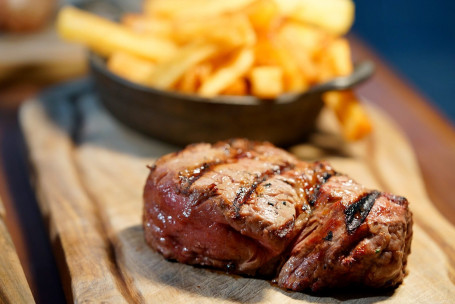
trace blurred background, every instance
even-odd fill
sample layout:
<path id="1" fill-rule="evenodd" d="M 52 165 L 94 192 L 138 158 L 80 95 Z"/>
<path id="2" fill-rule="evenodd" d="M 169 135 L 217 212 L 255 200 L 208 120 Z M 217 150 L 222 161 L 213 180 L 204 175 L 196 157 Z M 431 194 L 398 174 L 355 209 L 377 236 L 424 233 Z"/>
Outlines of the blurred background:
<path id="1" fill-rule="evenodd" d="M 407 1 L 386 0 L 382 1 L 368 1 L 354 0 L 356 7 L 356 18 L 352 32 L 363 40 L 399 73 L 405 78 L 430 101 L 455 125 L 455 2 L 450 0 L 431 1 L 417 0 L 411 2 Z"/>
<path id="2" fill-rule="evenodd" d="M 364 41 L 401 76 L 408 80 L 412 86 L 423 94 L 455 126 L 455 2 L 450 0 L 441 0 L 436 3 L 431 1 L 416 0 L 410 5 L 408 1 L 366 1 L 354 0 L 356 7 L 356 17 L 351 33 L 359 37 Z M 74 48 L 68 48 L 64 45 L 48 43 L 48 49 L 44 47 L 32 49 L 36 46 L 33 42 L 39 39 L 47 39 L 51 42 L 55 42 L 55 36 L 49 33 L 38 33 L 28 34 L 22 39 L 16 37 L 10 38 L 0 31 L 0 52 L 4 59 L 0 59 L 0 85 L 5 83 L 11 74 L 9 70 L 21 60 L 28 61 L 33 64 L 37 61 L 57 61 L 56 65 L 48 66 L 46 74 L 70 77 L 84 70 L 76 63 L 82 60 Z M 72 4 L 84 6 L 95 6 L 108 3 L 113 7 L 129 10 L 139 9 L 141 1 L 136 0 L 132 1 L 68 0 L 44 0 L 39 1 L 29 1 L 28 14 L 45 15 L 49 7 L 58 3 Z M 43 80 L 42 71 L 31 70 L 28 66 L 31 78 Z M 2 7 L 6 0 L 0 0 L 0 28 L 5 18 L 2 14 Z M 33 17 L 27 17 L 33 26 Z M 66 64 L 62 71 L 62 62 Z M 113 11 L 114 16 L 119 12 Z M 61 60 L 54 60 L 62 56 Z"/>

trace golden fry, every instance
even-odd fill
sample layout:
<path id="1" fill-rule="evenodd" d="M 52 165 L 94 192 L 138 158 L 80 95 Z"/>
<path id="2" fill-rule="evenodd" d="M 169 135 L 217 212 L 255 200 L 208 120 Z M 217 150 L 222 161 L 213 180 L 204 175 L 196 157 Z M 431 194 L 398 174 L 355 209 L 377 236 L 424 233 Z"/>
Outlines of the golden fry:
<path id="1" fill-rule="evenodd" d="M 280 66 L 283 71 L 283 87 L 284 91 L 305 91 L 308 87 L 308 80 L 304 78 L 304 76 L 299 69 L 291 55 L 284 45 L 278 41 L 274 41 L 270 39 L 261 39 L 255 46 L 254 50 L 256 58 L 255 61 L 255 66 Z"/>
<path id="2" fill-rule="evenodd" d="M 168 60 L 158 63 L 153 73 L 148 81 L 148 84 L 154 87 L 162 89 L 169 89 L 182 77 L 186 70 L 205 60 L 216 53 L 218 47 L 208 44 L 203 44 L 196 42 L 182 48 L 172 57 Z"/>
<path id="3" fill-rule="evenodd" d="M 221 92 L 222 95 L 239 95 L 237 96 L 247 95 L 248 93 L 248 86 L 246 82 L 245 78 L 240 78 L 238 79 Z"/>
<path id="4" fill-rule="evenodd" d="M 232 60 L 220 68 L 204 82 L 198 91 L 199 94 L 208 97 L 215 96 L 228 87 L 233 83 L 239 78 L 246 74 L 250 68 L 253 64 L 254 60 L 254 54 L 253 50 L 249 48 L 241 49 Z"/>
<path id="5" fill-rule="evenodd" d="M 278 21 L 279 17 L 279 10 L 278 6 L 274 0 L 262 0 L 260 1 L 256 1 L 246 8 L 245 11 L 252 25 L 256 30 L 261 31 L 265 31 L 269 29 L 272 25 Z"/>
<path id="6" fill-rule="evenodd" d="M 65 7 L 60 11 L 57 21 L 57 28 L 60 35 L 64 38 L 71 41 L 82 43 L 101 54 L 107 56 L 117 51 L 120 51 L 148 59 L 157 61 L 166 59 L 173 55 L 177 50 L 175 44 L 170 41 L 153 37 L 140 35 L 118 24 L 90 13 L 71 7 Z"/>
<path id="7" fill-rule="evenodd" d="M 199 20 L 188 20 L 181 22 L 176 22 L 174 29 L 174 38 L 181 44 L 188 43 L 196 39 L 200 39 L 217 45 L 221 45 L 225 48 L 230 48 L 253 45 L 256 41 L 256 35 L 252 26 L 246 15 L 238 14 L 239 15 L 213 18 L 209 18 L 202 22 Z"/>
<path id="8" fill-rule="evenodd" d="M 280 45 L 275 50 L 276 55 L 281 66 L 283 70 L 283 74 L 284 84 L 285 91 L 294 92 L 301 92 L 307 90 L 309 86 L 309 80 L 305 78 L 303 74 L 295 63 L 290 54 L 284 47 Z"/>
<path id="9" fill-rule="evenodd" d="M 283 40 L 282 43 L 290 57 L 292 57 L 294 61 L 294 64 L 299 71 L 301 73 L 308 84 L 317 82 L 318 73 L 319 73 L 317 66 L 314 60 L 311 58 L 309 53 L 302 51 L 302 49 L 295 41 L 291 40 Z"/>
<path id="10" fill-rule="evenodd" d="M 336 91 L 328 92 L 323 95 L 323 99 L 326 105 L 336 114 L 341 126 L 343 135 L 345 139 L 352 141 L 362 138 L 371 132 L 372 126 L 370 121 L 366 112 L 355 95 L 350 89 L 345 91 Z"/>
<path id="11" fill-rule="evenodd" d="M 173 32 L 173 26 L 172 22 L 166 19 L 150 18 L 141 14 L 133 14 L 125 14 L 122 18 L 121 23 L 133 31 L 138 33 L 145 34 L 153 35 L 170 39 Z"/>
<path id="12" fill-rule="evenodd" d="M 251 69 L 250 76 L 251 88 L 252 94 L 261 98 L 274 98 L 283 93 L 283 71 L 280 67 L 276 66 L 264 66 L 260 67 L 256 67 Z"/>
<path id="13" fill-rule="evenodd" d="M 354 3 L 350 0 L 275 0 L 283 13 L 285 15 L 295 20 L 308 24 L 314 25 L 336 35 L 345 35 L 352 25 L 354 18 Z"/>
<path id="14" fill-rule="evenodd" d="M 291 20 L 289 20 L 285 23 L 284 23 L 278 31 L 278 35 L 283 42 L 289 43 L 293 43 L 295 46 L 300 48 L 300 52 L 308 54 L 309 58 L 314 56 L 323 49 L 332 38 L 328 33 L 316 27 L 305 24 Z"/>
<path id="15" fill-rule="evenodd" d="M 179 91 L 187 93 L 196 93 L 198 87 L 197 66 L 195 66 L 189 69 L 188 69 L 177 83 L 175 87 L 176 90 Z"/>
<path id="16" fill-rule="evenodd" d="M 162 16 L 174 19 L 191 19 L 202 20 L 205 18 L 218 16 L 229 13 L 236 12 L 257 0 L 231 0 L 227 1 L 209 0 L 194 0 L 190 1 L 186 0 L 148 0 L 144 6 L 144 11 L 149 15 Z"/>
<path id="17" fill-rule="evenodd" d="M 107 66 L 109 70 L 116 74 L 133 82 L 144 84 L 153 72 L 155 68 L 155 63 L 136 57 L 127 53 L 117 52 L 112 54 L 109 58 L 107 62 Z"/>
<path id="18" fill-rule="evenodd" d="M 177 90 L 188 93 L 196 93 L 199 88 L 203 82 L 205 82 L 212 72 L 213 68 L 212 64 L 207 63 L 203 63 L 192 67 L 186 71 L 179 82 L 176 87 Z"/>
<path id="19" fill-rule="evenodd" d="M 329 44 L 326 55 L 330 61 L 333 67 L 334 73 L 337 76 L 343 76 L 348 75 L 352 73 L 353 69 L 349 44 L 347 40 L 342 38 L 338 38 Z"/>

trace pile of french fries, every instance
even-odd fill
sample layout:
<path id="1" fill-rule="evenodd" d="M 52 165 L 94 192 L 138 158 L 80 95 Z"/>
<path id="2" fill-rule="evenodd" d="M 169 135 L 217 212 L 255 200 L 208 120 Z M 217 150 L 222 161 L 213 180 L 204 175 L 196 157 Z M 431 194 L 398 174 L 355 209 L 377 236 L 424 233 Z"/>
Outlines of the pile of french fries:
<path id="1" fill-rule="evenodd" d="M 349 44 L 343 36 L 353 23 L 354 5 L 350 0 L 145 0 L 142 14 L 125 14 L 119 24 L 72 7 L 65 7 L 59 13 L 57 27 L 61 36 L 68 40 L 85 44 L 91 49 L 107 58 L 107 66 L 112 72 L 133 82 L 165 90 L 173 90 L 209 97 L 220 95 L 254 95 L 260 98 L 271 99 L 285 92 L 301 92 L 316 84 L 327 81 L 335 77 L 350 74 L 353 70 Z M 345 138 L 352 140 L 360 139 L 372 129 L 364 110 L 351 92 L 331 92 L 325 98 L 328 106 L 334 110 L 341 124 Z"/>

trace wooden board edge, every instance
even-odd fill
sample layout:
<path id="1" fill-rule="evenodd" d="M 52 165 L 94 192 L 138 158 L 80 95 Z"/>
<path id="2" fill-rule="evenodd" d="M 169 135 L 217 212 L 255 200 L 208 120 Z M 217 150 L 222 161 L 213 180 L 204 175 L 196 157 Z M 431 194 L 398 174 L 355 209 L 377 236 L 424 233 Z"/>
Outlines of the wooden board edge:
<path id="1" fill-rule="evenodd" d="M 31 162 L 35 165 L 32 169 L 37 174 L 44 168 L 37 168 L 36 163 L 40 164 L 50 171 L 57 162 L 72 166 L 71 171 L 59 181 L 55 180 L 53 182 L 36 175 L 35 179 L 39 205 L 44 217 L 48 220 L 52 246 L 61 275 L 67 279 L 69 285 L 64 288 L 68 300 L 73 299 L 77 302 L 93 301 L 95 285 L 99 285 L 101 290 L 105 291 L 96 301 L 105 302 L 128 303 L 130 295 L 122 287 L 123 283 L 120 278 L 116 275 L 117 269 L 108 238 L 103 234 L 101 224 L 96 214 L 91 213 L 90 218 L 79 220 L 81 227 L 69 227 L 67 222 L 54 220 L 63 217 L 69 219 L 73 216 L 80 216 L 86 212 L 82 206 L 73 205 L 70 199 L 65 197 L 64 193 L 51 194 L 50 188 L 58 189 L 58 183 L 65 183 L 75 189 L 78 181 L 74 174 L 77 169 L 71 163 L 71 156 L 67 155 L 74 147 L 68 145 L 69 139 L 64 129 L 56 125 L 49 125 L 48 117 L 43 118 L 48 114 L 42 101 L 33 98 L 24 102 L 19 111 L 19 122 L 24 134 L 25 141 Z M 43 133 L 49 133 L 57 137 L 56 145 L 64 148 L 59 151 L 52 151 L 53 155 L 37 155 L 36 151 L 42 150 L 38 143 L 40 141 L 36 137 L 46 138 L 47 134 Z M 89 246 L 85 248 L 75 248 L 74 240 L 76 235 L 81 233 L 88 233 L 87 238 L 92 241 L 96 239 L 103 240 L 100 245 L 97 241 L 95 248 Z M 93 264 L 97 270 L 90 270 L 75 278 L 74 273 L 79 271 L 78 261 L 89 258 L 93 260 Z M 101 252 L 102 256 L 94 260 L 94 252 Z M 73 254 L 79 255 L 77 259 L 71 260 L 67 257 Z M 83 200 L 88 200 L 86 193 L 80 193 Z M 100 269 L 106 270 L 100 273 Z M 92 204 L 84 204 L 88 206 Z"/>
<path id="2" fill-rule="evenodd" d="M 6 214 L 4 210 L 3 204 L 0 197 L 0 245 L 1 251 L 0 258 L 0 303 L 34 303 L 34 299 L 23 270 L 15 248 L 6 226 L 3 220 Z"/>

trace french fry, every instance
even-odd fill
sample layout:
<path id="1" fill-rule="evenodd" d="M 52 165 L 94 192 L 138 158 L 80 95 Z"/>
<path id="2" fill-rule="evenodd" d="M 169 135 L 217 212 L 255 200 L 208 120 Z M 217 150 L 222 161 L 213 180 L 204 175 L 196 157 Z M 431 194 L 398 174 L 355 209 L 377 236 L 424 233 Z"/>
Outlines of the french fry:
<path id="1" fill-rule="evenodd" d="M 248 93 L 248 86 L 246 82 L 245 78 L 239 78 L 233 83 L 221 92 L 224 95 L 239 95 L 237 96 L 247 95 Z"/>
<path id="2" fill-rule="evenodd" d="M 176 51 L 176 46 L 172 42 L 154 37 L 144 36 L 138 34 L 120 25 L 112 22 L 108 20 L 72 7 L 65 7 L 60 11 L 57 21 L 57 28 L 60 35 L 64 38 L 70 41 L 82 43 L 99 53 L 107 56 L 117 51 L 120 51 L 155 61 L 163 60 L 172 56 Z"/>
<path id="3" fill-rule="evenodd" d="M 155 68 L 155 63 L 134 56 L 127 53 L 117 52 L 112 54 L 109 58 L 107 62 L 107 66 L 109 70 L 118 75 L 133 82 L 141 84 L 145 84 L 147 80 L 153 72 Z"/>
<path id="4" fill-rule="evenodd" d="M 304 77 L 307 83 L 316 83 L 319 71 L 318 72 L 317 66 L 312 58 L 311 58 L 309 53 L 301 50 L 303 50 L 300 46 L 296 41 L 289 39 L 282 39 L 282 44 L 286 49 L 290 56 L 294 59 L 295 65 L 299 70 Z"/>
<path id="5" fill-rule="evenodd" d="M 188 69 L 205 60 L 216 53 L 217 47 L 211 44 L 203 44 L 199 42 L 195 42 L 182 48 L 172 57 L 168 60 L 158 63 L 151 77 L 147 81 L 148 84 L 154 87 L 162 89 L 169 89 L 176 84 L 176 83 Z"/>
<path id="6" fill-rule="evenodd" d="M 255 54 L 255 66 L 280 66 L 283 71 L 283 87 L 284 91 L 303 91 L 307 89 L 309 84 L 295 63 L 289 52 L 280 42 L 269 39 L 260 39 L 254 48 Z"/>
<path id="7" fill-rule="evenodd" d="M 252 68 L 250 74 L 251 90 L 253 95 L 257 96 L 261 98 L 272 98 L 276 97 L 283 92 L 283 71 L 280 67 L 276 66 L 263 66 Z"/>
<path id="8" fill-rule="evenodd" d="M 182 0 L 145 0 L 143 4 L 143 10 L 146 16 L 155 18 L 156 17 L 170 19 L 174 18 L 178 11 L 186 10 L 191 6 L 198 6 L 203 5 L 208 1 L 204 0 L 192 0 L 191 2 Z"/>
<path id="9" fill-rule="evenodd" d="M 348 75 L 352 73 L 353 69 L 349 44 L 347 40 L 342 38 L 338 38 L 330 43 L 327 49 L 326 55 L 330 61 L 333 67 L 334 73 L 337 76 L 343 76 Z"/>
<path id="10" fill-rule="evenodd" d="M 347 33 L 351 26 L 354 20 L 354 3 L 350 0 L 275 0 L 283 14 L 291 18 L 307 24 L 311 24 L 328 31 L 338 36 Z"/>
<path id="11" fill-rule="evenodd" d="M 322 56 L 315 62 L 317 71 L 318 71 L 316 76 L 315 83 L 323 83 L 328 81 L 332 79 L 336 75 L 334 71 L 333 65 L 330 59 L 326 56 Z"/>
<path id="12" fill-rule="evenodd" d="M 198 87 L 198 80 L 196 68 L 198 68 L 196 66 L 186 71 L 179 81 L 176 83 L 175 88 L 178 91 L 186 93 L 194 93 L 197 91 Z"/>
<path id="13" fill-rule="evenodd" d="M 213 18 L 209 18 L 202 22 L 199 20 L 187 20 L 180 22 L 176 22 L 174 29 L 174 38 L 181 44 L 188 43 L 196 39 L 200 39 L 230 48 L 253 45 L 256 41 L 256 35 L 252 26 L 247 16 L 239 13 L 238 15 Z"/>
<path id="14" fill-rule="evenodd" d="M 254 49 L 255 61 L 254 65 L 257 66 L 279 65 L 279 59 L 276 53 L 275 47 L 271 41 L 266 37 L 259 37 L 259 38 L 253 49 Z"/>
<path id="15" fill-rule="evenodd" d="M 370 121 L 366 112 L 355 95 L 351 90 L 346 90 L 344 91 L 336 91 L 328 92 L 323 95 L 323 99 L 325 103 L 336 115 L 341 126 L 343 137 L 351 142 L 362 138 L 371 132 L 372 126 Z"/>
<path id="16" fill-rule="evenodd" d="M 147 34 L 170 39 L 173 33 L 173 25 L 171 21 L 166 19 L 152 18 L 146 16 L 141 14 L 131 14 L 125 14 L 122 18 L 121 23 L 133 31 L 137 33 L 143 34 Z"/>
<path id="17" fill-rule="evenodd" d="M 194 0 L 190 1 L 184 0 L 150 0 L 145 2 L 144 9 L 145 13 L 154 16 L 152 15 L 164 16 L 168 18 L 179 19 L 197 19 L 202 20 L 205 18 L 218 16 L 229 13 L 235 12 L 251 4 L 257 0 L 234 0 L 224 1 L 202 0 Z"/>
<path id="18" fill-rule="evenodd" d="M 332 40 L 332 35 L 330 35 L 326 32 L 316 27 L 305 24 L 291 20 L 289 20 L 285 23 L 284 23 L 278 31 L 278 35 L 281 40 L 288 43 L 292 42 L 296 47 L 300 48 L 300 52 L 308 54 L 308 56 L 312 57 L 323 50 L 328 43 Z"/>
<path id="19" fill-rule="evenodd" d="M 286 91 L 293 92 L 304 91 L 308 89 L 309 85 L 308 79 L 305 79 L 304 75 L 301 72 L 299 68 L 295 63 L 290 54 L 288 50 L 287 50 L 280 44 L 275 50 L 276 55 L 283 70 L 284 87 Z"/>
<path id="20" fill-rule="evenodd" d="M 274 0 L 263 0 L 261 1 L 256 1 L 246 8 L 245 11 L 251 23 L 255 30 L 261 31 L 265 31 L 269 29 L 279 18 L 279 10 L 278 6 Z"/>
<path id="21" fill-rule="evenodd" d="M 213 68 L 212 64 L 206 63 L 201 63 L 187 70 L 179 82 L 176 87 L 177 90 L 188 93 L 196 93 L 201 84 L 206 81 L 212 72 Z"/>
<path id="22" fill-rule="evenodd" d="M 233 83 L 239 78 L 246 74 L 250 68 L 253 64 L 254 60 L 254 54 L 253 50 L 249 48 L 246 48 L 239 51 L 233 59 L 225 65 L 219 69 L 204 82 L 198 91 L 200 95 L 208 97 L 215 96 L 228 87 Z"/>

